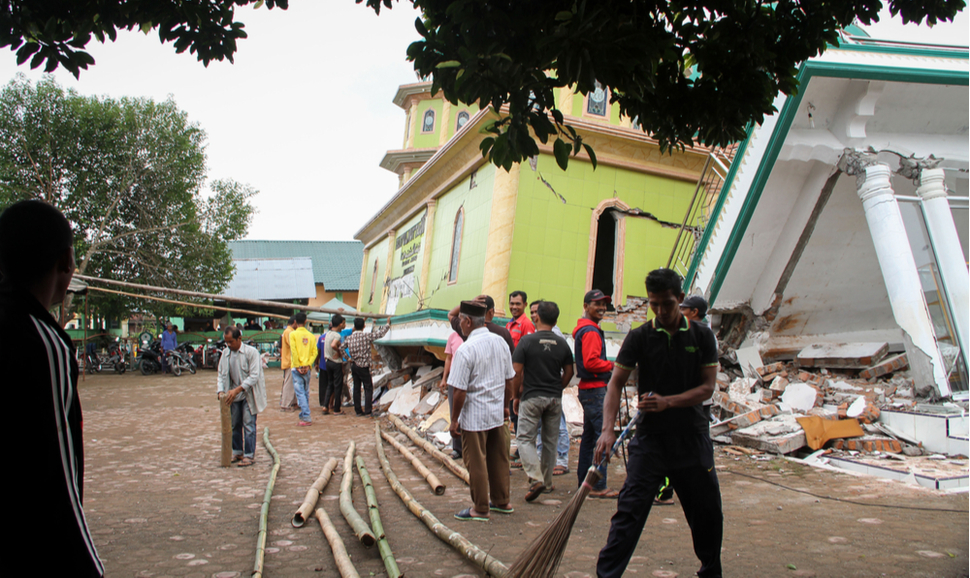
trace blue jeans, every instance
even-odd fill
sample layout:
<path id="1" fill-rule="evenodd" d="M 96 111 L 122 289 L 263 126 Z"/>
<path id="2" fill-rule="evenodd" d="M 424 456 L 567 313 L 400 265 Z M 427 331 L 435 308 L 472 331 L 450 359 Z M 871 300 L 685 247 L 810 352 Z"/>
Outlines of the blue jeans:
<path id="1" fill-rule="evenodd" d="M 248 458 L 254 458 L 256 442 L 256 415 L 251 413 L 246 395 L 242 394 L 237 397 L 230 406 L 232 431 L 232 447 L 234 456 L 242 455 Z"/>
<path id="2" fill-rule="evenodd" d="M 560 466 L 568 470 L 568 458 L 570 439 L 564 413 L 561 414 L 559 433 L 557 448 L 557 455 L 556 466 Z M 539 439 L 537 443 L 537 451 L 541 453 L 541 422 L 539 425 L 539 431 L 537 435 Z"/>
<path id="3" fill-rule="evenodd" d="M 297 369 L 291 369 L 294 392 L 296 396 L 300 409 L 299 420 L 306 422 L 311 421 L 311 417 L 308 397 L 309 393 L 310 377 L 311 373 L 309 371 L 305 374 L 301 374 Z"/>
<path id="4" fill-rule="evenodd" d="M 589 468 L 593 465 L 593 461 L 596 443 L 603 427 L 603 406 L 607 387 L 600 387 L 591 389 L 579 389 L 578 398 L 584 410 L 584 422 L 578 460 L 578 473 L 579 486 L 583 483 Z M 603 477 L 594 487 L 593 491 L 600 491 L 607 488 L 607 477 L 605 471 Z"/>

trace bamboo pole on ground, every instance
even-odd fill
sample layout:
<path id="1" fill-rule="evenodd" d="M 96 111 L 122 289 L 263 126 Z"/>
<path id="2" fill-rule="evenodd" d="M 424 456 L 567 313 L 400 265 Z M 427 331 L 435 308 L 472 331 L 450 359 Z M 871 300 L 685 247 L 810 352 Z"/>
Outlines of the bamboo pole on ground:
<path id="1" fill-rule="evenodd" d="M 229 467 L 231 463 L 232 449 L 232 431 L 230 410 L 230 406 L 226 404 L 223 398 L 219 396 L 218 401 L 220 407 L 221 429 L 221 467 Z"/>
<path id="2" fill-rule="evenodd" d="M 487 573 L 496 578 L 504 578 L 508 570 L 507 566 L 500 561 L 476 546 L 460 534 L 447 527 L 429 511 L 421 505 L 401 483 L 392 469 L 384 451 L 379 424 L 376 424 L 377 453 L 381 468 L 391 487 L 410 511 L 417 517 L 440 539 L 453 547 L 468 559 L 480 567 Z"/>
<path id="3" fill-rule="evenodd" d="M 340 510 L 343 516 L 363 545 L 368 548 L 375 544 L 376 538 L 366 523 L 354 508 L 352 496 L 353 474 L 353 459 L 355 451 L 355 442 L 351 441 L 344 460 L 339 502 Z"/>
<path id="4" fill-rule="evenodd" d="M 469 475 L 467 470 L 445 454 L 439 450 L 430 442 L 421 437 L 396 416 L 392 414 L 388 414 L 391 423 L 410 438 L 413 442 L 444 464 L 446 467 L 467 484 L 469 484 Z"/>
<path id="5" fill-rule="evenodd" d="M 379 513 L 378 503 L 371 479 L 362 458 L 356 456 L 356 465 L 364 488 L 371 525 L 375 534 L 378 538 L 378 548 L 389 578 L 400 578 L 402 574 L 399 569 L 388 542 Z"/>
<path id="6" fill-rule="evenodd" d="M 331 547 L 338 570 L 343 578 L 360 578 L 358 573 L 353 565 L 342 540 L 325 511 L 321 508 L 316 508 L 315 515 L 323 532 Z"/>
<path id="7" fill-rule="evenodd" d="M 291 524 L 298 528 L 303 526 L 311 513 L 314 509 L 321 493 L 328 483 L 338 463 L 336 459 L 331 457 L 326 463 L 318 478 L 311 486 L 307 493 L 303 503 L 294 515 Z"/>
<path id="8" fill-rule="evenodd" d="M 263 442 L 268 453 L 272 456 L 274 463 L 267 485 L 260 513 L 259 524 L 257 539 L 256 559 L 252 576 L 254 578 L 262 578 L 263 563 L 265 556 L 265 549 L 267 534 L 267 524 L 269 507 L 275 483 L 280 467 L 280 459 L 278 454 L 270 442 L 269 435 L 269 427 L 264 427 Z"/>
<path id="9" fill-rule="evenodd" d="M 443 495 L 446 489 L 437 477 L 415 456 L 402 444 L 387 433 L 381 430 L 381 436 L 385 439 L 407 459 L 412 465 L 425 479 L 431 487 L 435 495 Z"/>

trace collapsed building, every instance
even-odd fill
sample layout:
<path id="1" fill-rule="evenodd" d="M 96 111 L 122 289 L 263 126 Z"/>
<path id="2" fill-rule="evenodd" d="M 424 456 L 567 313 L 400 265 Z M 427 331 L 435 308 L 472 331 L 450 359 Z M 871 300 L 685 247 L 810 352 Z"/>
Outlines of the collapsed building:
<path id="1" fill-rule="evenodd" d="M 568 335 L 587 289 L 597 288 L 612 296 L 616 307 L 605 320 L 608 356 L 614 357 L 626 331 L 649 318 L 642 282 L 646 272 L 661 265 L 676 268 L 685 276 L 685 291 L 708 298 L 722 356 L 711 432 L 722 442 L 779 454 L 817 450 L 847 457 L 840 467 L 869 469 L 861 455 L 967 455 L 968 229 L 968 49 L 875 41 L 856 31 L 798 70 L 799 92 L 776 99 L 778 113 L 751 127 L 745 140 L 728 150 L 691 149 L 666 156 L 628 120 L 599 107 L 603 94 L 585 97 L 563 90 L 558 99 L 570 122 L 596 150 L 601 165 L 595 171 L 580 157 L 564 172 L 555 167 L 551 148 L 508 173 L 487 163 L 478 152 L 479 128 L 493 112 L 453 106 L 428 93 L 430 83 L 402 86 L 395 100 L 408 114 L 405 150 L 389 152 L 382 166 L 398 171 L 402 188 L 356 235 L 365 244 L 359 309 L 396 315 L 392 330 L 381 342 L 387 364 L 387 385 L 427 385 L 425 392 L 408 393 L 415 407 L 428 399 L 430 366 L 439 365 L 450 328 L 445 312 L 460 301 L 485 292 L 495 298 L 500 323 L 507 291 L 518 289 L 561 304 L 561 327 Z M 967 487 L 965 474 L 925 476 L 924 485 Z M 421 415 L 441 415 L 437 407 L 422 407 Z"/>

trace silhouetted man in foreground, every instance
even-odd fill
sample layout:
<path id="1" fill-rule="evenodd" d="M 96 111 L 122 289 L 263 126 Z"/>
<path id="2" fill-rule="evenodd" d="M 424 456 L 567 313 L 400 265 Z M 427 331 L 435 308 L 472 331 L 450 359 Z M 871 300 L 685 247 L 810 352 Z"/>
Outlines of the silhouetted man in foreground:
<path id="1" fill-rule="evenodd" d="M 75 269 L 72 227 L 56 208 L 40 201 L 22 201 L 9 206 L 0 216 L 0 348 L 7 352 L 17 352 L 18 360 L 5 369 L 4 388 L 14 424 L 17 441 L 7 447 L 9 463 L 21 468 L 26 477 L 19 482 L 10 481 L 13 499 L 8 501 L 7 517 L 14 529 L 4 549 L 11 554 L 37 551 L 41 544 L 47 545 L 58 566 L 77 577 L 102 577 L 104 572 L 87 525 L 82 507 L 83 467 L 82 415 L 77 390 L 78 367 L 72 340 L 48 310 L 63 301 Z"/>

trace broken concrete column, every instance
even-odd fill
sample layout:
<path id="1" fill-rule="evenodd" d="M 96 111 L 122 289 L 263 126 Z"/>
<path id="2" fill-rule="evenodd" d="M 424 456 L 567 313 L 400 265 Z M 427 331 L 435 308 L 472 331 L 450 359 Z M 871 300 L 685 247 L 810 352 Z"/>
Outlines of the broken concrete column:
<path id="1" fill-rule="evenodd" d="M 968 351 L 970 316 L 970 280 L 950 207 L 944 182 L 944 171 L 938 168 L 932 169 L 923 168 L 920 173 L 920 185 L 917 191 L 922 200 L 923 212 L 945 289 L 963 360 L 969 360 Z"/>
<path id="2" fill-rule="evenodd" d="M 934 385 L 942 396 L 948 396 L 950 392 L 941 355 L 935 339 L 935 334 L 923 293 L 917 268 L 897 201 L 890 183 L 891 170 L 886 164 L 874 162 L 874 158 L 870 161 L 866 158 L 857 174 L 858 194 L 862 202 L 870 232 L 895 319 L 902 331 L 904 344 L 912 373 L 917 385 Z M 860 157 L 866 154 L 849 151 L 847 155 L 855 154 Z"/>

